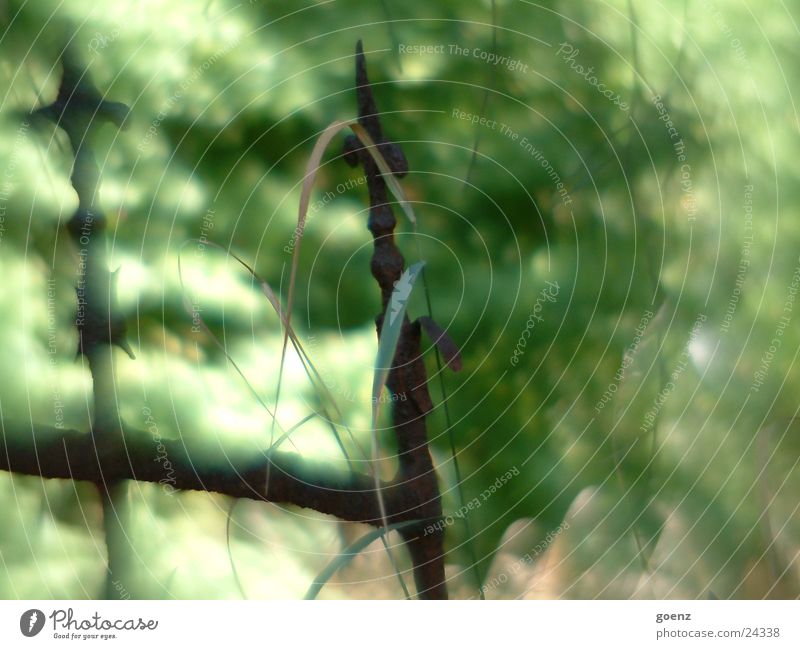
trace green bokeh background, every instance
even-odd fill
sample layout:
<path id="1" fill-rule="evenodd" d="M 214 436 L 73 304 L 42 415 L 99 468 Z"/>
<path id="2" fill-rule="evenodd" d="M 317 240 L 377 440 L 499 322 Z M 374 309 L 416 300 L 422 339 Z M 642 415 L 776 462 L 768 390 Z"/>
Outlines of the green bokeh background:
<path id="1" fill-rule="evenodd" d="M 467 518 L 448 527 L 448 567 L 454 596 L 475 596 L 474 554 L 480 580 L 496 580 L 503 558 L 523 556 L 544 543 L 551 552 L 527 581 L 494 585 L 487 597 L 795 597 L 800 596 L 797 408 L 800 307 L 789 300 L 798 263 L 797 11 L 766 2 L 469 2 L 223 2 L 38 2 L 2 4 L 0 143 L 2 182 L 0 401 L 3 421 L 55 423 L 61 401 L 65 427 L 88 428 L 92 387 L 88 368 L 75 357 L 73 284 L 76 255 L 63 228 L 78 204 L 69 180 L 72 159 L 66 137 L 51 126 L 19 127 L 25 113 L 54 99 L 59 79 L 58 55 L 67 40 L 84 59 L 100 92 L 133 108 L 128 130 L 102 129 L 97 154 L 104 174 L 99 199 L 110 220 L 109 251 L 137 360 L 118 355 L 118 399 L 124 420 L 143 428 L 148 407 L 161 435 L 265 447 L 272 421 L 208 335 L 195 332 L 183 298 L 193 296 L 205 321 L 263 399 L 273 404 L 282 343 L 277 318 L 247 273 L 225 253 L 193 242 L 202 236 L 246 260 L 285 297 L 302 178 L 315 139 L 332 120 L 355 117 L 352 53 L 362 38 L 385 133 L 403 146 L 412 171 L 402 182 L 419 218 L 419 240 L 435 317 L 462 348 L 464 370 L 444 375 L 465 500 L 478 497 L 509 469 L 520 470 Z M 313 197 L 334 196 L 311 214 L 302 244 L 294 321 L 361 446 L 368 446 L 378 292 L 368 271 L 371 248 L 360 174 L 338 159 L 340 137 L 325 158 Z M 1 474 L 0 596 L 10 598 L 92 598 L 102 591 L 105 555 L 99 502 L 91 486 Z M 227 499 L 199 494 L 174 495 L 145 483 L 131 487 L 131 539 L 140 567 L 120 587 L 132 597 L 241 598 L 226 548 Z M 301 597 L 316 573 L 364 529 L 306 511 L 240 502 L 231 524 L 231 552 L 247 597 Z M 428 426 L 448 513 L 460 507 L 438 377 L 430 385 L 437 406 Z M 398 597 L 402 594 L 377 549 L 360 564 L 367 583 L 331 585 L 323 597 Z M 311 412 L 316 399 L 296 359 L 289 358 L 278 415 L 287 429 Z M 313 419 L 291 437 L 303 456 L 342 461 L 328 428 Z M 783 318 L 790 318 L 758 391 L 751 388 Z M 541 162 L 525 148 L 523 137 L 539 150 L 569 191 L 567 206 Z M 419 257 L 410 226 L 398 212 L 400 244 L 410 263 Z M 685 148 L 682 161 L 653 100 L 659 94 Z M 629 105 L 623 111 L 578 73 L 578 64 Z M 510 360 L 533 310 L 539 315 L 516 366 Z M 480 58 L 490 51 L 519 63 L 512 69 Z M 485 117 L 494 128 L 454 117 L 454 110 Z M 560 287 L 554 301 L 536 302 L 549 281 Z M 412 318 L 426 311 L 421 290 L 408 306 Z M 654 313 L 631 356 L 637 327 L 647 311 Z M 444 46 L 431 55 L 407 51 L 418 45 Z M 615 392 L 603 409 L 595 407 L 612 385 Z M 544 542 L 567 519 L 570 531 Z M 658 402 L 654 426 L 640 430 Z M 568 61 L 562 43 L 579 52 Z"/>

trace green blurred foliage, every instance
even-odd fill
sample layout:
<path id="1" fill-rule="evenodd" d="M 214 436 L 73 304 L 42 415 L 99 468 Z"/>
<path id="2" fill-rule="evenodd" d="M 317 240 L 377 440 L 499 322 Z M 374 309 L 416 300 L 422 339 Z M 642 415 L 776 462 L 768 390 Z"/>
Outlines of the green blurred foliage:
<path id="1" fill-rule="evenodd" d="M 282 342 L 277 319 L 250 276 L 223 251 L 196 242 L 206 239 L 240 256 L 285 297 L 302 178 L 314 140 L 331 121 L 355 117 L 352 52 L 362 37 L 386 135 L 403 146 L 412 170 L 402 184 L 415 204 L 434 315 L 463 349 L 464 371 L 443 376 L 466 500 L 477 499 L 511 468 L 520 470 L 468 515 L 472 539 L 460 518 L 446 531 L 456 594 L 475 595 L 474 577 L 463 569 L 477 556 L 480 576 L 492 575 L 515 521 L 532 520 L 530 544 L 537 544 L 571 515 L 569 578 L 534 592 L 571 597 L 617 596 L 754 597 L 799 595 L 796 475 L 800 444 L 793 425 L 798 393 L 796 304 L 759 391 L 750 388 L 779 325 L 798 261 L 797 193 L 796 18 L 769 4 L 696 2 L 634 3 L 422 2 L 115 2 L 40 2 L 1 4 L 3 211 L 0 263 L 4 277 L 0 393 L 3 420 L 54 422 L 63 403 L 63 425 L 85 429 L 90 418 L 91 382 L 70 327 L 75 254 L 62 230 L 77 204 L 69 182 L 71 155 L 64 134 L 39 123 L 19 131 L 23 115 L 56 95 L 59 53 L 67 40 L 84 58 L 98 89 L 133 108 L 129 130 L 103 129 L 97 154 L 103 170 L 101 201 L 110 219 L 110 251 L 137 361 L 120 358 L 118 395 L 124 419 L 142 428 L 148 407 L 163 437 L 205 438 L 265 447 L 272 422 L 208 335 L 196 332 L 184 302 L 189 296 L 262 398 L 273 404 Z M 361 446 L 367 447 L 378 294 L 370 274 L 365 187 L 333 149 L 327 154 L 313 196 L 334 198 L 311 211 L 302 246 L 294 321 Z M 93 597 L 101 590 L 104 551 L 99 505 L 91 488 L 2 475 L 0 495 L 7 533 L 0 541 L 0 597 Z M 224 543 L 228 502 L 199 494 L 173 496 L 147 484 L 135 489 L 133 543 L 147 569 L 124 588 L 136 597 L 239 597 Z M 232 549 L 248 597 L 298 596 L 352 532 L 317 514 L 247 503 L 232 526 Z M 438 378 L 429 429 L 448 513 L 460 506 Z M 278 419 L 287 429 L 311 412 L 317 400 L 298 362 L 289 360 Z M 299 453 L 342 462 L 329 429 L 314 419 L 291 437 Z M 664 544 L 686 540 L 699 561 L 682 571 L 669 564 Z M 410 264 L 419 257 L 410 227 L 398 210 L 399 242 Z M 623 111 L 576 71 L 587 68 L 629 107 Z M 382 574 L 375 591 L 400 596 L 394 577 Z M 408 307 L 412 318 L 426 310 L 421 290 Z M 441 46 L 440 53 L 416 54 L 409 46 Z M 653 314 L 636 345 L 637 328 L 648 310 Z M 559 285 L 553 301 L 541 297 L 549 282 Z M 493 52 L 509 63 L 492 66 L 482 55 Z M 752 236 L 746 269 L 740 273 L 744 244 Z M 484 116 L 489 127 L 453 115 Z M 700 313 L 706 317 L 693 340 L 690 335 Z M 368 593 L 341 586 L 338 596 Z M 676 534 L 686 519 L 693 536 Z M 752 231 L 744 207 L 752 202 Z"/>

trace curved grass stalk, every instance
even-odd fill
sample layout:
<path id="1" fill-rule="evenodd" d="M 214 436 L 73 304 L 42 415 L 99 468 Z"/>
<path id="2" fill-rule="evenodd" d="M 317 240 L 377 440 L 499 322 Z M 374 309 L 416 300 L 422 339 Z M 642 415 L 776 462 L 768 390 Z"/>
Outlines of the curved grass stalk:
<path id="1" fill-rule="evenodd" d="M 370 532 L 349 546 L 325 567 L 313 581 L 304 598 L 311 601 L 318 596 L 322 589 L 337 571 L 347 566 L 362 551 L 378 538 L 385 540 L 386 535 L 391 531 L 397 531 L 417 525 L 425 521 L 411 520 L 379 528 Z M 409 593 L 405 590 L 407 598 Z"/>

